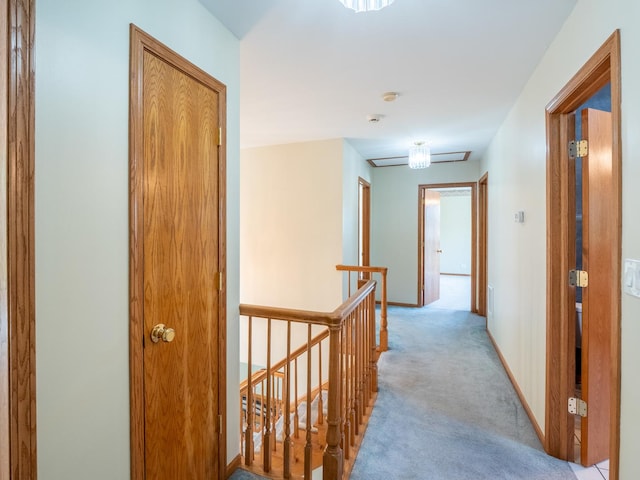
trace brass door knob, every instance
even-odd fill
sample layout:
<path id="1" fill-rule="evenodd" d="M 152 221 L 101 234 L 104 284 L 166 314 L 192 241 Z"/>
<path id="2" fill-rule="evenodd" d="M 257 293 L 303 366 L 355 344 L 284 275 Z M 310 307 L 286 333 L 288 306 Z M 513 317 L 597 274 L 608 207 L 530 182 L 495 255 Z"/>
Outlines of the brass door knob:
<path id="1" fill-rule="evenodd" d="M 175 330 L 167 327 L 163 324 L 159 324 L 154 326 L 150 334 L 152 342 L 156 343 L 161 340 L 168 343 L 173 341 L 175 338 Z"/>

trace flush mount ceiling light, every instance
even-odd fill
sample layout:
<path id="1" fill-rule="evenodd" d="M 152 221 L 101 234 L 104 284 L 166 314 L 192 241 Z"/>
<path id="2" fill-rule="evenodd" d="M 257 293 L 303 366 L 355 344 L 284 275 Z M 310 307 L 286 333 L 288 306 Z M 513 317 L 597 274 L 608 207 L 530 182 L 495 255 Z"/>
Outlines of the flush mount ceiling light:
<path id="1" fill-rule="evenodd" d="M 430 154 L 430 148 L 423 142 L 416 142 L 409 148 L 409 155 L 408 166 L 413 169 L 425 168 L 429 167 L 431 163 Z"/>
<path id="2" fill-rule="evenodd" d="M 392 4 L 394 0 L 339 0 L 344 6 L 348 8 L 353 10 L 358 13 L 361 12 L 374 11 L 379 10 L 388 6 Z"/>

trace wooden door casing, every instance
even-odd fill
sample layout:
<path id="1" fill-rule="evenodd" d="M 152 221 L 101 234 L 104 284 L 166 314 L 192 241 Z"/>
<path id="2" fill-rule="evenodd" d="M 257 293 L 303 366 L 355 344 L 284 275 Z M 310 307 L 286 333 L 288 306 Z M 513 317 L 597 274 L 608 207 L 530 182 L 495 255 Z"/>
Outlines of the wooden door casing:
<path id="1" fill-rule="evenodd" d="M 358 231 L 359 235 L 358 242 L 358 265 L 363 266 L 370 266 L 370 252 L 371 198 L 371 187 L 370 183 L 359 177 L 358 184 L 358 197 L 359 202 L 358 209 Z M 369 278 L 368 275 L 362 278 Z"/>
<path id="2" fill-rule="evenodd" d="M 609 214 L 612 224 L 612 267 L 614 272 L 608 286 L 612 310 L 610 322 L 610 403 L 609 456 L 610 464 L 609 479 L 619 480 L 620 424 L 620 374 L 621 356 L 620 348 L 621 294 L 621 160 L 621 66 L 620 33 L 617 29 L 546 106 L 547 168 L 547 318 L 545 436 L 545 450 L 549 454 L 565 460 L 573 460 L 575 418 L 567 412 L 567 399 L 575 395 L 575 296 L 567 280 L 567 272 L 575 266 L 575 243 L 570 231 L 571 225 L 575 225 L 575 215 L 571 221 L 572 192 L 576 182 L 572 179 L 567 145 L 574 137 L 575 130 L 569 122 L 570 115 L 607 83 L 611 84 L 612 157 L 611 165 L 612 202 Z"/>
<path id="3" fill-rule="evenodd" d="M 478 280 L 477 311 L 478 315 L 487 316 L 488 273 L 487 271 L 488 267 L 488 173 L 485 173 L 478 182 L 479 193 L 478 194 L 478 221 L 479 226 L 478 233 Z M 475 295 L 474 291 L 471 295 Z"/>
<path id="4" fill-rule="evenodd" d="M 2 3 L 3 16 L 0 27 L 4 35 L 0 43 L 0 56 L 3 62 L 3 78 L 0 82 L 4 102 L 0 112 L 5 130 L 1 136 L 0 143 L 6 154 L 6 164 L 2 166 L 4 174 L 0 175 L 4 201 L 0 203 L 5 213 L 2 229 L 3 256 L 1 271 L 3 290 L 0 294 L 0 380 L 0 416 L 0 479 L 37 479 L 36 391 L 35 246 L 34 182 L 35 174 L 35 58 L 34 50 L 35 24 L 35 0 L 14 0 Z"/>
<path id="5" fill-rule="evenodd" d="M 477 303 L 476 294 L 478 269 L 476 264 L 477 260 L 477 253 L 478 241 L 477 234 L 478 230 L 477 223 L 477 182 L 455 182 L 457 183 L 425 184 L 418 186 L 418 202 L 417 206 L 418 216 L 418 271 L 417 294 L 417 301 L 416 306 L 420 307 L 425 305 L 423 293 L 424 286 L 425 254 L 423 246 L 425 242 L 424 191 L 430 189 L 439 189 L 458 188 L 462 187 L 471 189 L 471 250 L 470 254 L 471 260 L 471 275 L 470 308 L 471 312 L 477 313 Z"/>
<path id="6" fill-rule="evenodd" d="M 225 114 L 225 87 L 207 74 L 132 25 L 131 30 L 131 140 L 130 265 L 131 461 L 132 479 L 158 479 L 190 478 L 197 480 L 224 478 L 226 457 L 225 402 L 225 298 L 224 282 L 225 262 L 225 158 L 222 138 Z M 175 341 L 152 343 L 149 334 L 156 324 L 164 324 L 176 331 Z"/>

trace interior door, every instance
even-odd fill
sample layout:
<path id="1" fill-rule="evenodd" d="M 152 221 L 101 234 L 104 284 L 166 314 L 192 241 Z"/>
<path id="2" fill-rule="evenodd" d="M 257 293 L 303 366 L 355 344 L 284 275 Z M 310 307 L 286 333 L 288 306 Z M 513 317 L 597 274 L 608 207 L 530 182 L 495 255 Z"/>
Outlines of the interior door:
<path id="1" fill-rule="evenodd" d="M 221 131 L 224 108 L 224 87 L 200 70 L 141 32 L 132 31 L 132 104 L 140 103 L 140 111 L 132 107 L 132 242 L 131 305 L 132 419 L 132 478 L 154 480 L 209 480 L 223 478 L 224 468 L 223 388 L 224 370 L 224 292 L 222 288 L 224 257 L 224 185 Z M 142 47 L 136 51 L 135 38 L 142 38 Z M 142 352 L 137 356 L 138 345 L 142 345 Z"/>
<path id="2" fill-rule="evenodd" d="M 583 268 L 589 275 L 588 287 L 583 288 L 582 309 L 583 330 L 582 341 L 582 397 L 587 403 L 587 416 L 581 419 L 581 462 L 585 465 L 592 465 L 609 458 L 610 412 L 610 400 L 611 386 L 610 363 L 611 325 L 614 314 L 614 295 L 611 291 L 614 277 L 613 267 L 618 260 L 614 253 L 615 218 L 613 214 L 612 123 L 610 113 L 586 108 L 582 113 L 582 137 L 588 140 L 588 156 L 583 159 Z"/>
<path id="3" fill-rule="evenodd" d="M 434 190 L 424 189 L 423 205 L 424 219 L 424 253 L 423 257 L 424 261 L 423 305 L 427 305 L 439 299 L 440 297 L 440 255 L 441 251 L 440 246 L 440 193 Z"/>

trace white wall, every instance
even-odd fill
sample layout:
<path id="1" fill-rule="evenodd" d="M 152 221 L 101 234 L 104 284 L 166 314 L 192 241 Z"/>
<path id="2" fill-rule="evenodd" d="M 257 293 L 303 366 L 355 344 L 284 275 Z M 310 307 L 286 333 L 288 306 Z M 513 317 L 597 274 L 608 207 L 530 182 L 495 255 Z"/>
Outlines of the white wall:
<path id="1" fill-rule="evenodd" d="M 227 165 L 228 357 L 229 459 L 239 452 L 237 392 L 238 296 L 239 70 L 239 42 L 197 0 L 117 0 L 109 2 L 80 2 L 73 0 L 39 1 L 36 10 L 36 171 L 35 186 L 36 257 L 38 477 L 43 480 L 71 479 L 122 480 L 130 477 L 129 433 L 128 180 L 129 25 L 131 21 L 227 85 L 228 100 Z"/>
<path id="2" fill-rule="evenodd" d="M 246 149 L 242 149 L 241 174 L 241 244 L 241 285 L 240 298 L 243 303 L 332 312 L 342 301 L 341 274 L 334 269 L 342 260 L 343 253 L 342 236 L 342 166 L 343 140 L 331 140 Z"/>
<path id="3" fill-rule="evenodd" d="M 471 193 L 450 195 L 442 191 L 440 203 L 440 245 L 442 252 L 440 256 L 440 273 L 471 275 L 471 238 L 472 232 L 471 225 L 472 220 Z"/>
<path id="4" fill-rule="evenodd" d="M 622 52 L 622 141 L 623 213 L 622 258 L 640 258 L 640 224 L 636 221 L 640 205 L 633 180 L 640 178 L 640 159 L 636 153 L 640 147 L 640 88 L 640 64 L 636 61 L 640 56 L 640 3 L 635 0 L 579 0 L 576 7 L 542 60 L 486 153 L 483 170 L 489 169 L 489 283 L 495 287 L 494 316 L 489 321 L 489 327 L 517 380 L 540 425 L 544 430 L 545 362 L 546 320 L 545 316 L 546 272 L 545 174 L 546 170 L 545 123 L 544 108 L 617 27 L 621 30 Z M 640 427 L 640 384 L 637 380 L 636 368 L 640 361 L 640 299 L 622 294 L 621 480 L 640 478 L 640 464 L 637 460 L 640 442 L 637 431 Z M 525 224 L 517 224 L 512 221 L 516 210 L 525 210 Z"/>
<path id="5" fill-rule="evenodd" d="M 434 164 L 423 170 L 412 170 L 405 166 L 372 168 L 372 208 L 373 212 L 372 227 L 371 264 L 388 267 L 388 302 L 416 305 L 418 300 L 418 185 L 459 182 L 476 182 L 480 176 L 479 162 L 465 162 L 448 164 Z"/>

